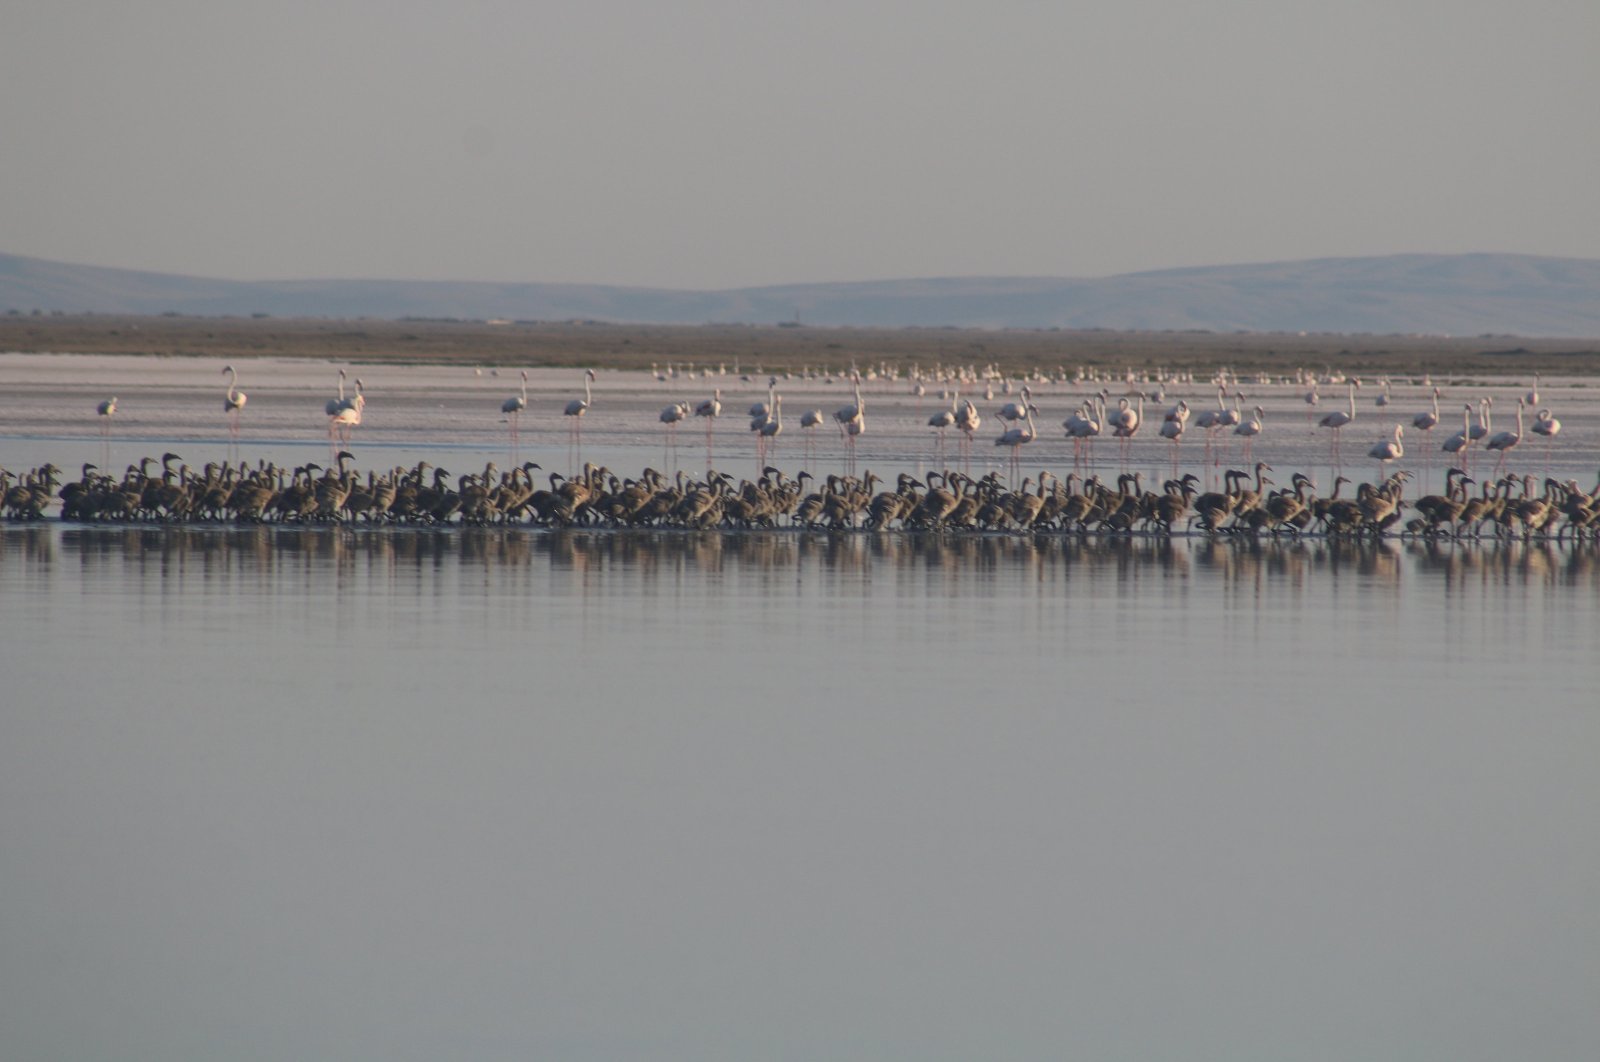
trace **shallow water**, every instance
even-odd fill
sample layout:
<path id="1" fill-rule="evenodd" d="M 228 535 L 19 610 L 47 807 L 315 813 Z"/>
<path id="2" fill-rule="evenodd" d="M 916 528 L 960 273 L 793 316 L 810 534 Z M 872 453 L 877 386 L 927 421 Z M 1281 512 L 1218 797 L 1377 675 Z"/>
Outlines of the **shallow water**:
<path id="1" fill-rule="evenodd" d="M 1592 547 L 1093 542 L 877 535 L 96 529 L 0 527 L 4 708 L 0 710 L 0 1027 L 15 1058 L 1215 1058 L 1583 1059 L 1600 1047 L 1600 836 L 1595 833 L 1600 566 Z"/>
<path id="2" fill-rule="evenodd" d="M 228 382 L 219 360 L 0 353 L 0 466 L 18 472 L 51 460 L 75 479 L 80 464 L 91 461 L 115 476 L 140 458 L 174 451 L 195 470 L 212 461 L 331 462 L 324 403 L 335 395 L 339 367 L 365 380 L 366 412 L 348 445 L 363 472 L 428 461 L 458 474 L 534 461 L 546 472 L 574 473 L 590 460 L 632 477 L 645 467 L 702 474 L 708 466 L 753 479 L 761 469 L 747 409 L 769 395 L 765 373 L 657 380 L 647 373 L 602 372 L 582 421 L 561 414 L 568 401 L 584 395 L 581 372 L 533 369 L 515 446 L 500 405 L 520 389 L 516 371 L 451 366 L 341 365 L 292 359 L 242 361 L 240 387 L 250 395 L 233 440 L 222 400 Z M 1462 425 L 1463 405 L 1492 399 L 1492 430 L 1514 429 L 1517 402 L 1533 384 L 1532 378 L 1456 379 L 1440 375 L 1440 425 L 1426 434 L 1412 427 L 1413 416 L 1431 410 L 1432 387 L 1397 381 L 1389 407 L 1377 408 L 1372 381 L 1356 395 L 1356 420 L 1343 430 L 1335 463 L 1330 432 L 1312 418 L 1348 406 L 1348 388 L 1324 385 L 1315 409 L 1304 402 L 1305 386 L 1240 381 L 1245 415 L 1259 402 L 1265 411 L 1264 432 L 1246 451 L 1243 439 L 1223 430 L 1209 450 L 1197 417 L 1217 405 L 1216 387 L 1203 383 L 1169 386 L 1164 397 L 1143 402 L 1144 426 L 1125 448 L 1106 434 L 1080 459 L 1060 425 L 1089 395 L 1107 386 L 1112 410 L 1129 384 L 1033 383 L 1037 439 L 1019 450 L 1016 478 L 1076 471 L 1112 482 L 1120 471 L 1138 471 L 1152 490 L 1165 478 L 1191 471 L 1209 485 L 1227 468 L 1270 463 L 1274 482 L 1287 487 L 1293 471 L 1306 472 L 1329 494 L 1338 474 L 1360 483 L 1402 468 L 1412 474 L 1410 496 L 1439 490 L 1450 459 L 1441 442 Z M 951 405 L 938 385 L 917 397 L 909 380 L 876 379 L 862 384 L 868 425 L 852 450 L 833 422 L 832 412 L 854 401 L 842 376 L 779 377 L 785 427 L 767 458 L 787 473 L 875 472 L 891 484 L 896 474 L 948 467 L 1009 474 L 1009 448 L 994 445 L 1006 424 L 996 414 L 1003 403 L 1020 400 L 1020 391 L 968 392 L 984 419 L 965 453 L 957 431 L 942 440 L 927 418 Z M 1505 473 L 1576 480 L 1588 490 L 1600 465 L 1600 410 L 1592 400 L 1594 380 L 1552 377 L 1539 383 L 1540 405 L 1552 408 L 1564 427 L 1550 442 L 1532 434 L 1533 407 L 1524 413 L 1523 441 L 1508 456 Z M 719 388 L 724 411 L 712 424 L 693 416 L 670 435 L 658 418 L 664 406 L 710 398 Z M 1177 446 L 1157 436 L 1162 412 L 1182 397 L 1194 410 L 1189 428 Z M 1405 458 L 1384 466 L 1365 455 L 1399 423 L 1404 427 Z M 1497 455 L 1474 449 L 1470 467 L 1479 480 L 1496 476 Z M 807 432 L 798 425 L 807 408 L 822 412 L 825 426 Z M 109 419 L 95 416 L 96 403 L 117 396 L 118 412 Z"/>

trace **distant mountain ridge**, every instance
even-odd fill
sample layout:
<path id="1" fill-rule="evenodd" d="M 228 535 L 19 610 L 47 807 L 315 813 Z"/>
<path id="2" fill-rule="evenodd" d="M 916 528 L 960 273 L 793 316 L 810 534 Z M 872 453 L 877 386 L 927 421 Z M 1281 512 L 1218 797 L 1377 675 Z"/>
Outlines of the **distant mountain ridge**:
<path id="1" fill-rule="evenodd" d="M 83 312 L 151 315 L 422 318 L 553 320 L 588 319 L 638 324 L 775 323 L 797 320 L 811 326 L 1025 328 L 1375 333 L 1480 334 L 1600 338 L 1600 260 L 1484 253 L 1456 255 L 1406 255 L 1180 268 L 1091 279 L 1028 277 L 939 278 L 789 285 L 710 291 L 561 284 L 363 280 L 236 281 L 67 264 L 0 253 L 0 312 Z"/>

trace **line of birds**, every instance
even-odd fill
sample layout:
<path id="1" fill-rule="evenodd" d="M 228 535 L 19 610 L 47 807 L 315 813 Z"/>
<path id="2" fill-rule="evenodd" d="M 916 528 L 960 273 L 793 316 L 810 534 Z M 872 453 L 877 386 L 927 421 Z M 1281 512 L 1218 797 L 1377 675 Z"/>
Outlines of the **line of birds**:
<path id="1" fill-rule="evenodd" d="M 63 521 L 173 523 L 208 522 L 424 526 L 522 524 L 550 527 L 771 529 L 785 525 L 822 529 L 1171 534 L 1186 529 L 1205 533 L 1466 536 L 1483 534 L 1593 538 L 1600 536 L 1600 482 L 1586 492 L 1574 482 L 1510 475 L 1484 481 L 1476 494 L 1468 489 L 1475 481 L 1459 468 L 1447 472 L 1444 492 L 1406 502 L 1407 471 L 1394 472 L 1381 483 L 1360 483 L 1351 497 L 1340 497 L 1348 478 L 1336 477 L 1331 495 L 1319 496 L 1312 478 L 1295 472 L 1289 486 L 1270 490 L 1269 464 L 1226 471 L 1223 490 L 1201 492 L 1194 474 L 1166 480 L 1159 491 L 1144 490 L 1141 473 L 1123 473 L 1112 489 L 1095 476 L 1040 474 L 1012 490 L 993 472 L 978 478 L 953 470 L 931 472 L 920 479 L 903 472 L 889 491 L 876 474 L 790 477 L 769 465 L 754 482 L 711 471 L 699 481 L 680 471 L 671 479 L 650 468 L 627 480 L 593 463 L 571 478 L 551 472 L 545 487 L 534 480 L 539 464 L 527 461 L 502 473 L 492 461 L 481 471 L 455 476 L 426 462 L 359 474 L 350 451 L 340 451 L 330 466 L 212 462 L 196 473 L 173 452 L 130 465 L 119 479 L 86 462 L 79 479 L 63 483 L 60 469 L 50 463 L 18 476 L 0 468 L 0 517 L 21 521 L 42 519 L 57 498 Z"/>
<path id="2" fill-rule="evenodd" d="M 1504 471 L 1507 455 L 1522 443 L 1527 430 L 1546 439 L 1548 444 L 1563 428 L 1549 407 L 1539 407 L 1538 373 L 1531 390 L 1517 400 L 1517 429 L 1491 432 L 1492 397 L 1484 396 L 1475 407 L 1464 403 L 1462 428 L 1444 440 L 1440 450 L 1456 456 L 1464 470 L 1471 445 L 1481 442 L 1487 451 L 1499 453 L 1495 475 Z M 1090 452 L 1094 439 L 1105 433 L 1120 441 L 1125 468 L 1129 443 L 1143 427 L 1145 394 L 1139 390 L 1118 398 L 1116 409 L 1108 413 L 1109 392 L 1103 389 L 1087 398 L 1061 423 L 1066 437 L 1073 441 L 1075 460 Z M 1204 430 L 1208 462 L 1218 434 L 1229 429 L 1242 440 L 1245 461 L 1252 460 L 1252 444 L 1266 429 L 1266 412 L 1258 403 L 1247 418 L 1242 412 L 1243 392 L 1235 389 L 1230 408 L 1227 387 L 1218 385 L 1217 407 L 1201 412 L 1195 423 Z M 1038 438 L 1031 387 L 1022 385 L 1019 400 L 1006 403 L 995 414 L 1010 425 L 993 441 L 996 447 L 1008 448 L 1013 478 L 1020 472 L 1020 449 Z M 338 395 L 325 403 L 330 446 L 350 444 L 354 429 L 361 424 L 366 401 L 360 377 L 354 380 L 354 394 L 346 395 L 346 371 L 338 370 Z M 929 416 L 926 423 L 938 433 L 938 451 L 943 455 L 945 432 L 953 427 L 962 433 L 962 453 L 967 454 L 983 419 L 976 406 L 956 389 L 950 391 L 950 406 Z M 769 378 L 767 400 L 749 406 L 750 428 L 757 441 L 757 460 L 765 465 L 771 445 L 783 432 L 782 399 L 775 376 Z M 859 371 L 852 371 L 853 401 L 831 415 L 848 447 L 847 472 L 854 472 L 856 442 L 866 431 L 866 408 Z M 680 400 L 662 409 L 658 418 L 670 433 L 691 415 L 706 419 L 709 462 L 712 422 L 722 413 L 721 388 L 695 406 Z M 1330 410 L 1315 423 L 1331 430 L 1330 461 L 1339 466 L 1341 432 L 1356 420 L 1359 379 L 1349 379 L 1346 408 Z M 1157 434 L 1174 444 L 1173 463 L 1193 412 L 1187 401 L 1181 398 L 1165 411 Z M 221 370 L 229 379 L 222 408 L 229 417 L 230 436 L 237 441 L 247 395 L 238 388 L 238 373 L 231 364 Z M 589 368 L 583 375 L 584 398 L 567 401 L 562 413 L 570 422 L 573 445 L 581 440 L 581 420 L 592 406 L 595 371 Z M 1372 444 L 1366 455 L 1384 466 L 1405 456 L 1404 423 L 1395 423 L 1389 436 Z M 519 442 L 521 414 L 528 408 L 528 373 L 522 370 L 520 391 L 501 403 L 514 447 Z M 1428 433 L 1440 424 L 1440 388 L 1432 387 L 1431 409 L 1416 414 L 1411 421 L 1413 429 Z M 820 408 L 803 411 L 799 425 L 808 433 L 828 420 Z M 115 395 L 97 406 L 104 436 L 108 420 L 118 411 Z M 1310 411 L 1321 402 L 1316 380 L 1302 396 Z M 1391 382 L 1385 377 L 1376 404 L 1381 408 L 1391 404 Z M 1524 424 L 1526 408 L 1538 408 L 1531 425 Z"/>
<path id="3" fill-rule="evenodd" d="M 330 441 L 348 445 L 355 429 L 361 424 L 366 402 L 362 380 L 358 377 L 353 380 L 353 394 L 346 394 L 347 372 L 343 369 L 338 369 L 337 396 L 327 400 L 325 407 Z M 240 432 L 240 418 L 249 396 L 237 387 L 238 375 L 235 366 L 227 365 L 220 371 L 230 379 L 224 396 L 223 410 L 229 417 L 230 437 L 237 439 Z M 521 412 L 527 408 L 527 371 L 522 371 L 520 393 L 504 401 L 500 410 L 511 418 L 512 434 L 515 439 Z M 586 370 L 584 377 L 585 398 L 570 400 L 563 409 L 564 416 L 582 418 L 592 403 L 591 383 L 597 378 L 594 370 Z M 101 421 L 102 436 L 108 432 L 110 420 L 118 411 L 118 397 L 114 396 L 97 404 L 96 412 Z"/>
<path id="4" fill-rule="evenodd" d="M 1124 460 L 1128 441 L 1137 436 L 1144 422 L 1144 392 L 1119 397 L 1116 409 L 1108 414 L 1109 392 L 1102 390 L 1088 398 L 1061 423 L 1066 437 L 1074 441 L 1076 457 L 1102 433 L 1122 441 Z M 1537 375 L 1534 388 L 1517 403 L 1517 430 L 1490 433 L 1491 397 L 1480 399 L 1477 424 L 1471 423 L 1472 405 L 1466 405 L 1467 420 L 1462 431 L 1445 439 L 1442 451 L 1461 455 L 1471 444 L 1482 441 L 1485 449 L 1502 455 L 1496 471 L 1504 470 L 1505 456 L 1525 438 L 1524 409 L 1538 404 Z M 1226 388 L 1218 388 L 1218 408 L 1203 411 L 1194 422 L 1205 431 L 1208 452 L 1214 444 L 1216 435 L 1228 428 L 1243 441 L 1245 461 L 1250 461 L 1253 441 L 1265 432 L 1266 411 L 1257 403 L 1246 417 L 1242 410 L 1243 392 L 1234 391 L 1231 409 Z M 1038 412 L 1029 387 L 1022 386 L 1021 399 L 1001 406 L 995 414 L 1012 425 L 993 440 L 996 447 L 1011 447 L 1014 465 L 1021 447 L 1039 438 L 1033 417 Z M 962 399 L 958 389 L 950 392 L 950 408 L 937 410 L 926 422 L 939 433 L 939 451 L 943 452 L 943 433 L 953 427 L 963 432 L 967 446 L 983 421 L 971 399 Z M 1350 380 L 1347 408 L 1329 411 L 1316 423 L 1331 430 L 1330 459 L 1338 465 L 1342 431 L 1356 419 L 1355 393 L 1361 381 Z M 770 394 L 776 379 L 769 381 L 769 400 L 751 406 L 751 430 L 769 438 L 781 431 L 781 397 Z M 1175 444 L 1182 440 L 1193 412 L 1187 401 L 1181 398 L 1165 412 L 1157 434 Z M 859 375 L 855 376 L 855 405 L 842 408 L 833 415 L 851 442 L 866 429 Z M 1389 436 L 1376 442 L 1368 449 L 1368 457 L 1386 464 L 1405 456 L 1404 424 L 1396 423 Z M 1542 407 L 1526 429 L 1550 441 L 1561 431 L 1561 423 L 1548 407 Z M 1439 387 L 1433 387 L 1431 409 L 1414 415 L 1411 426 L 1428 433 L 1440 423 Z M 802 414 L 801 427 L 810 429 L 825 422 L 821 409 L 811 409 Z M 1386 378 L 1377 404 L 1381 407 L 1391 404 L 1390 383 Z M 663 422 L 675 418 L 675 406 L 661 413 Z M 714 416 L 703 403 L 696 414 Z M 1316 404 L 1315 384 L 1306 401 Z"/>

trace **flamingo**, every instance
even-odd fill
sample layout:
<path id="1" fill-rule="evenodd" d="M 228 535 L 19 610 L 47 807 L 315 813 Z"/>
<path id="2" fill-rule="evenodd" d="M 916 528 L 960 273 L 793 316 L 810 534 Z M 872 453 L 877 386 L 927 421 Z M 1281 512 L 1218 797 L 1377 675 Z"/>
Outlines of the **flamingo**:
<path id="1" fill-rule="evenodd" d="M 1404 450 L 1402 442 L 1403 424 L 1395 424 L 1391 438 L 1379 441 L 1369 449 L 1368 456 L 1380 462 L 1380 473 L 1383 464 L 1396 460 L 1404 455 Z"/>
<path id="2" fill-rule="evenodd" d="M 1189 414 L 1187 403 L 1182 400 L 1165 415 L 1159 430 L 1160 436 L 1173 442 L 1172 457 L 1174 476 L 1177 468 L 1179 448 Z"/>
<path id="3" fill-rule="evenodd" d="M 1128 455 L 1129 440 L 1135 436 L 1141 425 L 1144 395 L 1139 393 L 1137 409 L 1132 405 L 1127 397 L 1120 397 L 1118 411 L 1111 419 L 1114 437 L 1120 440 L 1122 463 L 1126 467 Z"/>
<path id="4" fill-rule="evenodd" d="M 1098 425 L 1093 423 L 1094 409 L 1092 399 L 1085 399 L 1083 403 L 1066 418 L 1061 423 L 1067 437 L 1074 441 L 1074 455 L 1075 465 L 1081 458 L 1085 442 L 1090 436 L 1092 427 L 1094 431 L 1098 432 Z"/>
<path id="5" fill-rule="evenodd" d="M 981 415 L 973 403 L 969 400 L 963 400 L 961 409 L 957 415 L 956 427 L 963 433 L 961 448 L 964 457 L 969 457 L 973 438 L 982 423 Z"/>
<path id="6" fill-rule="evenodd" d="M 1081 437 L 1086 463 L 1092 468 L 1093 442 L 1102 432 L 1106 422 L 1105 405 L 1109 393 L 1103 389 L 1087 401 L 1085 407 L 1085 420 L 1081 428 Z"/>
<path id="7" fill-rule="evenodd" d="M 813 431 L 825 421 L 825 414 L 819 408 L 809 408 L 802 413 L 799 421 L 804 433 L 806 451 L 808 462 L 813 452 Z"/>
<path id="8" fill-rule="evenodd" d="M 681 401 L 665 407 L 660 411 L 659 418 L 660 422 L 667 426 L 667 429 L 675 429 L 678 423 L 690 415 L 690 408 L 687 402 Z"/>
<path id="9" fill-rule="evenodd" d="M 581 420 L 586 414 L 592 403 L 591 383 L 597 378 L 593 369 L 587 369 L 584 376 L 585 395 L 583 399 L 572 399 L 566 405 L 563 411 L 564 415 L 572 418 L 570 442 L 575 448 L 581 445 Z"/>
<path id="10" fill-rule="evenodd" d="M 1033 419 L 1035 407 L 1029 404 L 1024 411 L 1024 424 L 1007 430 L 994 441 L 996 446 L 1008 446 L 1011 450 L 1010 459 L 1013 481 L 1020 470 L 1020 447 L 1035 440 L 1036 434 Z"/>
<path id="11" fill-rule="evenodd" d="M 764 466 L 767 461 L 768 445 L 782 432 L 781 405 L 781 395 L 775 395 L 773 399 L 772 412 L 756 429 L 758 445 L 758 462 Z"/>
<path id="12" fill-rule="evenodd" d="M 1251 418 L 1240 422 L 1234 429 L 1234 433 L 1244 439 L 1244 459 L 1249 462 L 1253 446 L 1253 439 L 1264 431 L 1264 411 L 1262 406 L 1256 405 L 1253 409 Z"/>
<path id="13" fill-rule="evenodd" d="M 1552 411 L 1548 408 L 1540 408 L 1531 427 L 1533 432 L 1542 436 L 1546 439 L 1546 468 L 1548 469 L 1550 458 L 1550 452 L 1554 436 L 1561 432 L 1561 422 L 1553 416 Z"/>
<path id="14" fill-rule="evenodd" d="M 749 408 L 750 418 L 750 431 L 759 432 L 769 419 L 775 404 L 775 397 L 776 377 L 769 379 L 768 387 L 769 391 L 767 401 L 754 403 Z"/>
<path id="15" fill-rule="evenodd" d="M 1233 397 L 1233 406 L 1222 413 L 1220 423 L 1221 427 L 1231 427 L 1235 429 L 1242 423 L 1242 411 L 1241 404 L 1247 398 L 1242 391 L 1235 390 Z M 1217 454 L 1219 461 L 1221 455 Z"/>
<path id="16" fill-rule="evenodd" d="M 757 433 L 770 417 L 774 401 L 770 387 L 769 389 L 769 399 L 765 402 L 753 403 L 750 407 L 750 430 Z"/>
<path id="17" fill-rule="evenodd" d="M 1468 454 L 1472 439 L 1471 432 L 1471 424 L 1473 405 L 1466 402 L 1463 406 L 1463 428 L 1446 439 L 1441 448 L 1444 452 L 1459 455 L 1458 459 L 1459 467 L 1465 472 Z"/>
<path id="18" fill-rule="evenodd" d="M 230 384 L 225 396 L 224 411 L 230 415 L 230 433 L 236 440 L 239 433 L 239 422 L 240 414 L 247 401 L 247 395 L 237 389 L 237 373 L 233 365 L 223 367 L 222 372 L 230 376 Z"/>
<path id="19" fill-rule="evenodd" d="M 855 440 L 864 430 L 864 401 L 861 394 L 859 371 L 853 374 L 854 394 L 854 405 L 840 408 L 833 413 L 835 421 L 840 425 L 841 437 L 846 439 L 849 450 L 848 462 L 853 469 L 855 456 Z"/>
<path id="20" fill-rule="evenodd" d="M 1375 407 L 1382 408 L 1388 406 L 1391 400 L 1391 382 L 1388 377 L 1384 377 L 1381 382 L 1382 392 L 1375 398 Z"/>
<path id="21" fill-rule="evenodd" d="M 1496 466 L 1495 475 L 1498 476 L 1504 467 L 1509 451 L 1518 445 L 1523 437 L 1524 425 L 1523 416 L 1524 400 L 1519 397 L 1517 407 L 1517 431 L 1502 431 L 1494 434 L 1486 443 L 1486 449 L 1500 452 L 1500 458 Z"/>
<path id="22" fill-rule="evenodd" d="M 330 444 L 336 435 L 343 445 L 348 446 L 354 428 L 360 425 L 364 408 L 364 398 L 360 391 L 360 381 L 357 379 L 357 395 L 346 402 L 335 415 L 330 418 Z"/>
<path id="23" fill-rule="evenodd" d="M 100 421 L 101 436 L 105 437 L 109 434 L 110 418 L 116 413 L 118 399 L 114 396 L 97 404 L 96 410 Z"/>
<path id="24" fill-rule="evenodd" d="M 339 396 L 325 403 L 325 411 L 329 419 L 328 431 L 331 448 L 334 444 L 337 436 L 341 436 L 348 443 L 350 430 L 359 425 L 365 400 L 361 392 L 361 380 L 356 380 L 357 394 L 352 397 L 346 397 L 344 383 L 347 374 L 341 368 L 338 375 Z"/>
<path id="25" fill-rule="evenodd" d="M 938 452 L 942 460 L 945 450 L 945 443 L 946 431 L 957 423 L 958 391 L 952 393 L 950 409 L 942 410 L 930 416 L 927 421 L 928 425 L 936 430 L 938 442 Z"/>
<path id="26" fill-rule="evenodd" d="M 1440 417 L 1439 403 L 1440 391 L 1439 387 L 1432 387 L 1431 410 L 1415 414 L 1412 421 L 1414 428 L 1425 433 L 1430 432 L 1439 423 Z M 1431 450 L 1425 445 L 1422 452 L 1424 461 L 1424 484 L 1427 484 L 1429 467 L 1431 460 Z"/>
<path id="27" fill-rule="evenodd" d="M 331 399 L 322 404 L 323 412 L 328 414 L 328 453 L 333 453 L 334 442 L 342 427 L 353 427 L 363 421 L 358 406 L 365 404 L 365 398 L 359 401 L 355 398 L 344 398 L 344 369 L 339 369 L 339 397 Z M 356 409 L 355 417 L 346 416 L 342 422 L 338 414 L 346 413 L 347 409 Z"/>
<path id="28" fill-rule="evenodd" d="M 856 451 L 856 443 L 859 436 L 865 433 L 865 416 L 864 405 L 858 408 L 857 416 L 846 423 L 843 429 L 848 443 L 849 451 L 848 458 L 849 470 L 852 475 L 855 471 Z"/>
<path id="29" fill-rule="evenodd" d="M 1528 407 L 1532 408 L 1539 406 L 1540 398 L 1538 389 L 1540 376 L 1536 371 L 1532 388 L 1526 394 L 1525 399 Z"/>
<path id="30" fill-rule="evenodd" d="M 1307 407 L 1307 420 L 1309 425 L 1313 417 L 1320 400 L 1318 389 L 1318 381 L 1313 377 L 1309 391 L 1304 392 L 1303 399 Z"/>
<path id="31" fill-rule="evenodd" d="M 720 416 L 722 405 L 720 397 L 720 388 L 715 388 L 711 398 L 702 401 L 694 408 L 694 415 L 705 419 L 706 433 L 707 464 L 710 468 L 713 440 L 713 425 L 716 418 Z"/>
<path id="32" fill-rule="evenodd" d="M 701 401 L 694 409 L 694 416 L 708 418 L 708 430 L 711 420 L 719 416 L 723 405 L 720 399 L 720 388 L 714 390 L 712 398 Z"/>
<path id="33" fill-rule="evenodd" d="M 1205 458 L 1207 465 L 1211 462 L 1216 434 L 1224 424 L 1229 412 L 1227 401 L 1227 394 L 1225 386 L 1218 385 L 1218 408 L 1205 410 L 1198 416 L 1197 425 L 1204 430 Z"/>
<path id="34" fill-rule="evenodd" d="M 338 398 L 328 400 L 325 404 L 325 411 L 327 416 L 334 417 L 338 414 L 340 410 L 346 408 L 348 401 L 345 396 L 345 385 L 346 371 L 341 368 L 338 372 Z"/>
<path id="35" fill-rule="evenodd" d="M 1318 422 L 1320 426 L 1330 428 L 1334 431 L 1329 456 L 1336 467 L 1339 460 L 1339 442 L 1342 428 L 1352 422 L 1356 416 L 1355 399 L 1355 390 L 1360 387 L 1359 380 L 1352 380 L 1349 385 L 1348 410 L 1335 410 L 1328 413 Z"/>
<path id="36" fill-rule="evenodd" d="M 748 415 L 753 419 L 760 419 L 763 423 L 766 417 L 771 413 L 774 390 L 777 382 L 776 377 L 770 377 L 768 384 L 769 393 L 767 401 L 753 403 L 748 410 Z"/>
<path id="37" fill-rule="evenodd" d="M 1206 410 L 1200 414 L 1196 422 L 1198 426 L 1210 433 L 1222 426 L 1224 416 L 1228 413 L 1227 396 L 1225 387 L 1218 387 L 1218 408 Z"/>
<path id="38" fill-rule="evenodd" d="M 1008 402 L 997 411 L 997 416 L 1004 420 L 1014 423 L 1024 419 L 1027 411 L 1026 407 L 1031 397 L 1031 389 L 1025 384 L 1021 389 L 1021 401 Z"/>
<path id="39" fill-rule="evenodd" d="M 679 401 L 662 409 L 659 414 L 659 420 L 664 426 L 664 442 L 665 460 L 670 464 L 676 449 L 676 435 L 678 423 L 690 415 L 691 409 L 687 401 Z"/>
<path id="40" fill-rule="evenodd" d="M 509 433 L 514 447 L 519 440 L 519 419 L 521 411 L 527 407 L 527 387 L 528 375 L 525 370 L 520 372 L 521 382 L 520 393 L 505 400 L 502 404 L 501 409 L 502 413 L 507 415 L 509 420 Z"/>
<path id="41" fill-rule="evenodd" d="M 1413 417 L 1413 427 L 1424 432 L 1431 431 L 1439 422 L 1440 417 L 1439 404 L 1440 390 L 1437 386 L 1432 391 L 1432 406 L 1431 411 L 1419 413 Z"/>
<path id="42" fill-rule="evenodd" d="M 1470 428 L 1470 437 L 1472 441 L 1480 441 L 1489 435 L 1490 431 L 1493 400 L 1491 396 L 1485 396 L 1479 400 L 1479 422 Z"/>
<path id="43" fill-rule="evenodd" d="M 860 388 L 860 373 L 856 371 L 853 375 L 854 397 L 856 402 L 851 406 L 841 407 L 834 412 L 834 418 L 843 431 L 846 424 L 857 417 L 861 413 L 863 406 Z"/>

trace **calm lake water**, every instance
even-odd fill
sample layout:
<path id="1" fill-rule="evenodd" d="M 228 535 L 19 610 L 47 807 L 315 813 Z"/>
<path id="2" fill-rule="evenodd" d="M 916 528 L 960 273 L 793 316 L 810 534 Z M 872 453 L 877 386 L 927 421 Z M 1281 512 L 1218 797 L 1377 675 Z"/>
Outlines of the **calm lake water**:
<path id="1" fill-rule="evenodd" d="M 18 1059 L 1397 1059 L 1593 1059 L 1600 1050 L 1600 695 L 1600 559 L 1592 547 L 1097 542 L 869 535 L 97 529 L 0 527 L 0 675 L 0 1041 Z"/>

